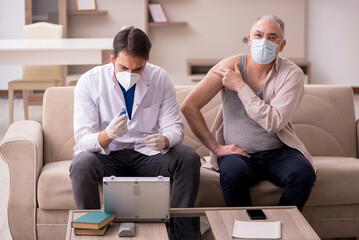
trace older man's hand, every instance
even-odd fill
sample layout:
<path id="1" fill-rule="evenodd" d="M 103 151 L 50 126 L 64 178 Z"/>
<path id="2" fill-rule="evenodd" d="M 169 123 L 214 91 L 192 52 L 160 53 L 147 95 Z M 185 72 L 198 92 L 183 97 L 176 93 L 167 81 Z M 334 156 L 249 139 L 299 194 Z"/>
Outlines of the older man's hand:
<path id="1" fill-rule="evenodd" d="M 234 65 L 234 71 L 230 69 L 226 68 L 220 67 L 217 68 L 212 70 L 214 73 L 222 77 L 222 82 L 223 86 L 227 88 L 236 92 L 239 92 L 241 88 L 245 85 L 245 82 L 244 82 L 239 69 L 238 63 L 237 61 Z"/>

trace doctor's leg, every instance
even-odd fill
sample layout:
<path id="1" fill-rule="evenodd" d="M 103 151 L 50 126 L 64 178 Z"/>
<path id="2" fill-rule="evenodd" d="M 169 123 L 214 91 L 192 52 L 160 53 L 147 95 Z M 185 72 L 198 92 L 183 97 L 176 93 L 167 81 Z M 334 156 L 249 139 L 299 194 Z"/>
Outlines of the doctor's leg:
<path id="1" fill-rule="evenodd" d="M 172 178 L 172 182 L 171 207 L 182 208 L 193 207 L 195 202 L 199 186 L 200 170 L 200 156 L 191 148 L 184 145 L 178 145 L 172 148 L 171 148 L 164 154 L 159 154 L 152 156 L 147 156 L 140 154 L 131 162 L 133 173 L 137 176 L 156 176 L 160 175 Z"/>
<path id="2" fill-rule="evenodd" d="M 171 165 L 170 163 L 169 169 L 172 174 L 173 178 L 173 185 L 171 201 L 171 207 L 193 207 L 196 199 L 199 187 L 200 177 L 200 158 L 193 148 L 183 145 L 178 145 L 166 153 L 166 157 L 170 159 Z"/>
<path id="3" fill-rule="evenodd" d="M 167 177 L 171 177 L 172 187 L 171 201 L 170 206 L 173 208 L 182 208 L 193 207 L 195 202 L 199 186 L 200 170 L 200 158 L 196 152 L 190 147 L 183 145 L 179 145 L 172 148 L 165 154 L 159 154 L 152 156 L 139 155 L 131 162 L 134 173 L 138 176 L 156 176 L 161 175 Z M 170 226 L 170 240 L 191 239 L 201 239 L 200 226 L 200 217 L 171 217 Z"/>
<path id="4" fill-rule="evenodd" d="M 120 175 L 126 175 L 125 169 L 121 160 L 126 154 L 123 152 L 118 151 L 108 155 L 86 152 L 80 153 L 74 157 L 70 166 L 70 175 L 73 195 L 77 210 L 78 209 L 101 209 L 98 185 L 102 183 L 103 176 Z"/>

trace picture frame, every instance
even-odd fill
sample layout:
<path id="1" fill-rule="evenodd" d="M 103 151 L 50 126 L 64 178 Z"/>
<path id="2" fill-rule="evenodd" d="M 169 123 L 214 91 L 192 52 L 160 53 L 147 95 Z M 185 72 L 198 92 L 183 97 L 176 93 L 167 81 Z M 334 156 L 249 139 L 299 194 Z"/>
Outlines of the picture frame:
<path id="1" fill-rule="evenodd" d="M 163 23 L 168 22 L 166 15 L 164 12 L 164 11 L 161 4 L 159 3 L 152 3 L 148 4 L 148 5 L 150 16 L 150 22 Z"/>
<path id="2" fill-rule="evenodd" d="M 95 0 L 76 0 L 76 10 L 79 11 L 95 11 L 96 9 L 96 5 Z"/>

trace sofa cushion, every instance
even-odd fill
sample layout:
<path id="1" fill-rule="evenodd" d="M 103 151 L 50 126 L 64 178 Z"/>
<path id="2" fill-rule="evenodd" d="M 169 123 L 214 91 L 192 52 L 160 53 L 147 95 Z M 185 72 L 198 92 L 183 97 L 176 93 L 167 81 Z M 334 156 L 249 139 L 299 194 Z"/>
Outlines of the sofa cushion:
<path id="1" fill-rule="evenodd" d="M 62 161 L 45 164 L 43 168 L 40 176 L 38 182 L 38 187 L 37 191 L 38 197 L 38 204 L 39 208 L 46 209 L 76 209 L 72 194 L 71 182 L 69 175 L 69 167 L 71 163 L 71 159 L 70 161 Z"/>
<path id="2" fill-rule="evenodd" d="M 73 148 L 75 144 L 73 128 L 73 95 L 74 87 L 60 87 L 62 88 L 52 87 L 45 91 L 43 103 L 43 119 L 42 123 L 44 139 L 44 164 L 60 161 L 73 158 Z"/>
<path id="3" fill-rule="evenodd" d="M 315 156 L 313 158 L 314 162 L 318 168 L 317 176 L 317 180 L 307 203 L 308 205 L 312 206 L 319 205 L 323 206 L 328 205 L 336 205 L 355 204 L 359 203 L 359 187 L 354 183 L 359 183 L 359 159 L 355 158 L 347 157 Z"/>
<path id="4" fill-rule="evenodd" d="M 299 107 L 296 112 L 292 122 L 295 132 L 304 144 L 312 156 L 330 156 L 357 157 L 356 122 L 352 88 L 348 86 L 313 85 L 305 85 L 305 94 Z"/>
<path id="5" fill-rule="evenodd" d="M 317 179 L 306 206 L 316 206 L 355 204 L 359 202 L 359 189 L 355 182 L 359 183 L 359 159 L 354 158 L 336 157 L 322 157 L 314 156 L 313 160 L 318 168 Z M 212 207 L 225 206 L 222 192 L 219 181 L 219 173 L 201 167 L 201 173 L 200 188 L 196 202 L 196 206 L 207 207 Z M 262 181 L 250 189 L 253 205 L 261 206 L 270 205 L 277 205 L 284 188 L 276 186 L 268 181 Z"/>

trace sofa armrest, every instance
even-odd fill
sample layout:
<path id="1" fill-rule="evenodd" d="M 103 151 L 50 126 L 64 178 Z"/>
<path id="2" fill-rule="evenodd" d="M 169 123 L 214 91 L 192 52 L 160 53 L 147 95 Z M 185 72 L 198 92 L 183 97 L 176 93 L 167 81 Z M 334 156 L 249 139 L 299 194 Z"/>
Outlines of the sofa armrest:
<path id="1" fill-rule="evenodd" d="M 43 165 L 43 137 L 41 125 L 37 122 L 29 120 L 14 122 L 8 129 L 0 146 L 0 156 L 8 165 L 10 173 L 10 186 L 8 210 L 9 225 L 14 239 L 36 239 L 36 210 L 37 204 L 36 195 L 37 181 Z"/>

